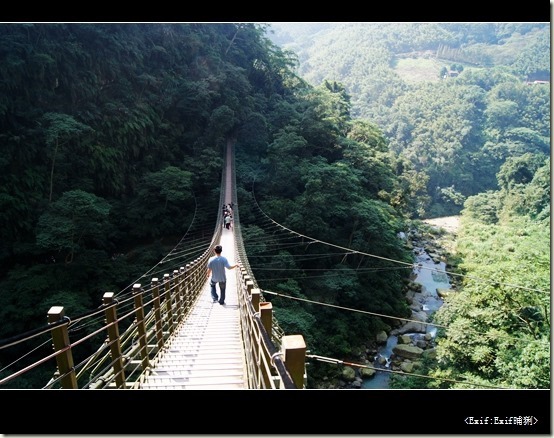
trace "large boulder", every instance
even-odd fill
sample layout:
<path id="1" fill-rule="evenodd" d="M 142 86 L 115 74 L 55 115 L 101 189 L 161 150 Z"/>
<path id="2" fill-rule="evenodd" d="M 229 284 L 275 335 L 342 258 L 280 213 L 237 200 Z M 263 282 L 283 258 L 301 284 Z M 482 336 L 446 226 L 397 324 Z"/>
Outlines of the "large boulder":
<path id="1" fill-rule="evenodd" d="M 454 292 L 452 289 L 442 288 L 436 288 L 437 294 L 440 298 L 444 299 Z"/>
<path id="2" fill-rule="evenodd" d="M 398 356 L 403 358 L 412 359 L 417 359 L 421 357 L 424 351 L 423 349 L 413 345 L 401 344 L 397 345 L 393 348 L 393 352 Z"/>
<path id="3" fill-rule="evenodd" d="M 388 336 L 386 332 L 384 331 L 380 331 L 376 336 L 376 342 L 379 344 L 386 344 Z"/>
<path id="4" fill-rule="evenodd" d="M 401 363 L 400 367 L 401 371 L 408 373 L 411 373 L 413 370 L 414 364 L 413 362 L 405 361 Z"/>
<path id="5" fill-rule="evenodd" d="M 417 312 L 412 310 L 412 314 L 411 319 L 414 321 L 409 321 L 401 327 L 396 330 L 396 333 L 400 334 L 411 333 L 426 333 L 427 325 L 415 321 L 420 321 L 424 322 L 427 320 L 428 316 L 426 312 L 422 311 Z"/>
<path id="6" fill-rule="evenodd" d="M 398 344 L 409 344 L 413 341 L 412 340 L 411 336 L 407 335 L 400 335 L 397 340 Z"/>
<path id="7" fill-rule="evenodd" d="M 371 377 L 376 373 L 375 369 L 371 368 L 361 368 L 360 371 L 360 375 L 362 379 Z"/>
<path id="8" fill-rule="evenodd" d="M 351 382 L 355 381 L 356 378 L 356 374 L 355 369 L 349 366 L 345 366 L 342 371 L 341 376 L 346 382 Z"/>
<path id="9" fill-rule="evenodd" d="M 425 349 L 429 346 L 428 345 L 427 341 L 423 340 L 424 339 L 420 339 L 415 342 L 415 345 L 423 349 Z"/>

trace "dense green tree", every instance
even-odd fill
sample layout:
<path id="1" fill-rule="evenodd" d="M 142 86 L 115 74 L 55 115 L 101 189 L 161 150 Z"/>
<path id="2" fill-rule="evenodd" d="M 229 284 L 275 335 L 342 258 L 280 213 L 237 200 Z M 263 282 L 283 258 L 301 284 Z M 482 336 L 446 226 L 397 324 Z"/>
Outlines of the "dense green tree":
<path id="1" fill-rule="evenodd" d="M 262 149 L 257 148 L 264 171 L 255 174 L 255 196 L 260 199 L 261 208 L 287 228 L 346 247 L 367 250 L 368 241 L 372 251 L 383 256 L 402 258 L 407 256 L 395 234 L 402 228 L 402 221 L 398 214 L 388 203 L 395 188 L 390 150 L 377 126 L 360 120 L 352 121 L 347 111 L 349 99 L 324 87 L 303 92 L 301 104 L 281 100 L 272 122 L 287 125 L 276 133 L 264 159 Z M 373 265 L 360 255 L 332 261 L 333 250 L 322 246 L 294 249 L 271 256 L 271 248 L 280 246 L 273 234 L 266 234 L 249 223 L 251 219 L 244 198 L 241 204 L 241 220 L 247 253 L 255 257 L 254 273 L 261 287 L 276 288 L 295 296 L 337 305 L 390 312 L 399 315 L 406 315 L 405 303 L 401 297 L 401 275 L 358 272 L 357 268 Z M 314 324 L 302 325 L 307 331 L 304 335 L 313 341 L 314 348 L 322 354 L 353 356 L 368 334 L 387 325 L 382 321 L 359 318 L 350 314 L 303 304 L 295 304 L 276 298 L 274 304 L 284 312 L 283 327 L 288 331 L 299 327 L 298 319 L 308 310 L 315 320 Z M 312 262 L 308 255 L 312 253 L 329 253 L 330 261 L 321 261 L 319 257 Z M 281 268 L 275 273 L 255 269 L 256 265 L 271 266 L 275 263 Z M 294 276 L 287 281 L 279 280 L 283 275 L 282 269 L 290 269 Z M 315 277 L 309 273 L 314 268 L 324 272 Z M 302 262 L 295 262 L 296 256 L 309 257 Z M 332 327 L 322 321 L 334 320 Z M 241 169 L 252 164 L 240 163 Z M 332 90 L 339 91 L 332 84 L 328 84 Z M 240 172 L 243 178 L 249 172 Z"/>
<path id="2" fill-rule="evenodd" d="M 527 80 L 546 80 L 550 77 L 551 59 L 551 40 L 547 33 L 536 32 L 537 38 L 531 45 L 527 46 L 518 53 L 518 57 L 511 66 L 521 75 L 525 75 Z"/>
<path id="3" fill-rule="evenodd" d="M 487 92 L 489 91 L 497 85 L 506 82 L 517 82 L 518 78 L 507 68 L 502 66 L 495 66 L 486 69 L 480 68 L 468 68 L 464 70 L 464 74 L 459 77 L 458 81 L 467 84 L 475 85 Z"/>
<path id="4" fill-rule="evenodd" d="M 268 101 L 293 92 L 288 89 L 300 85 L 290 67 L 294 57 L 286 55 L 263 37 L 263 26 L 251 24 L 91 24 L 1 24 L 0 28 L 0 127 L 3 152 L 0 162 L 0 256 L 2 260 L 3 319 L 6 327 L 24 330 L 43 321 L 47 297 L 88 308 L 99 292 L 93 287 L 118 291 L 132 277 L 142 274 L 165 255 L 158 246 L 179 239 L 201 205 L 215 214 L 200 214 L 196 221 L 212 224 L 219 207 L 219 189 L 226 136 L 233 136 L 254 112 L 269 121 Z M 21 272 L 33 273 L 33 281 L 19 282 Z M 29 307 L 25 312 L 16 311 L 19 304 Z M 33 300 L 37 308 L 27 305 Z M 268 125 L 267 143 L 271 137 Z"/>
<path id="5" fill-rule="evenodd" d="M 445 304 L 436 314 L 436 321 L 447 327 L 438 339 L 438 366 L 431 366 L 433 376 L 484 385 L 513 388 L 548 388 L 550 380 L 549 344 L 550 340 L 550 250 L 549 246 L 550 224 L 549 212 L 550 183 L 545 174 L 551 162 L 540 155 L 525 154 L 508 158 L 497 174 L 500 189 L 469 197 L 464 204 L 462 228 L 457 240 L 456 251 L 462 261 L 460 268 L 465 275 L 462 289 L 448 298 Z"/>
<path id="6" fill-rule="evenodd" d="M 530 183 L 539 167 L 543 165 L 545 158 L 541 155 L 527 153 L 521 156 L 509 157 L 501 167 L 497 174 L 497 178 L 501 189 L 508 192 L 517 185 L 525 185 Z"/>
<path id="7" fill-rule="evenodd" d="M 429 206 L 430 200 L 427 188 L 429 180 L 428 174 L 423 171 L 419 172 L 414 169 L 412 164 L 405 159 L 400 158 L 395 166 L 396 170 L 396 175 L 395 186 L 391 195 L 390 203 L 407 218 L 416 218 L 425 216 Z"/>
<path id="8" fill-rule="evenodd" d="M 491 190 L 468 198 L 464 204 L 464 215 L 470 217 L 486 224 L 496 224 L 499 218 L 499 214 L 501 207 L 501 203 L 500 194 Z"/>
<path id="9" fill-rule="evenodd" d="M 434 375 L 440 377 L 456 375 L 456 380 L 466 380 L 500 387 L 517 388 L 547 388 L 550 384 L 550 365 L 547 359 L 550 339 L 549 268 L 548 227 L 525 220 L 512 220 L 511 224 L 493 225 L 467 222 L 464 233 L 458 241 L 457 250 L 464 257 L 462 267 L 468 274 L 464 282 L 463 291 L 453 295 L 437 313 L 437 322 L 448 327 L 443 338 L 439 339 L 438 349 L 440 365 Z M 514 285 L 525 285 L 524 289 Z"/>
<path id="10" fill-rule="evenodd" d="M 542 166 L 534 173 L 532 181 L 525 186 L 525 201 L 526 211 L 532 219 L 541 220 L 549 220 L 550 214 L 551 192 L 551 173 L 550 158 L 547 158 Z"/>
<path id="11" fill-rule="evenodd" d="M 300 188 L 300 175 L 297 174 L 291 175 L 289 170 L 298 164 L 297 159 L 297 155 L 302 155 L 310 150 L 306 147 L 306 140 L 294 131 L 289 132 L 283 131 L 275 133 L 275 140 L 268 146 L 267 160 L 268 168 L 270 172 L 273 184 L 281 188 L 281 196 L 285 198 L 297 195 Z"/>
<path id="12" fill-rule="evenodd" d="M 129 215 L 135 222 L 135 233 L 141 237 L 145 236 L 156 237 L 175 234 L 184 229 L 183 224 L 193 211 L 194 201 L 192 190 L 192 174 L 173 166 L 168 166 L 160 171 L 147 174 L 141 179 L 137 191 L 137 196 L 131 207 L 132 211 Z"/>
<path id="13" fill-rule="evenodd" d="M 485 114 L 488 124 L 502 130 L 512 126 L 517 121 L 517 106 L 516 102 L 504 100 L 505 101 L 495 101 L 488 105 Z"/>
<path id="14" fill-rule="evenodd" d="M 37 230 L 37 245 L 41 248 L 54 252 L 61 252 L 65 257 L 66 263 L 71 263 L 76 252 L 86 243 L 97 245 L 103 245 L 108 224 L 107 220 L 110 209 L 109 203 L 103 199 L 89 193 L 79 190 L 64 193 L 60 199 L 52 203 L 50 207 L 39 219 Z"/>
<path id="15" fill-rule="evenodd" d="M 395 127 L 390 131 L 391 149 L 409 160 L 417 172 L 425 172 L 429 178 L 427 192 L 436 201 L 446 201 L 440 190 L 444 187 L 456 186 L 463 196 L 469 194 L 474 181 L 473 161 L 470 154 L 476 149 L 476 143 L 479 139 L 479 134 L 476 128 L 475 121 L 481 118 L 480 108 L 483 101 L 483 94 L 474 87 L 457 87 L 441 83 L 437 85 L 427 85 L 413 91 L 396 100 L 394 111 L 398 114 Z M 466 96 L 465 100 L 458 98 L 462 94 Z M 438 89 L 442 90 L 439 95 Z M 456 166 L 451 165 L 455 162 Z"/>
<path id="16" fill-rule="evenodd" d="M 43 117 L 47 125 L 45 133 L 46 137 L 46 145 L 53 150 L 50 152 L 51 157 L 50 182 L 48 193 L 48 198 L 51 203 L 52 200 L 53 186 L 56 161 L 60 147 L 88 129 L 89 131 L 91 128 L 77 121 L 72 117 L 65 114 L 47 113 Z"/>

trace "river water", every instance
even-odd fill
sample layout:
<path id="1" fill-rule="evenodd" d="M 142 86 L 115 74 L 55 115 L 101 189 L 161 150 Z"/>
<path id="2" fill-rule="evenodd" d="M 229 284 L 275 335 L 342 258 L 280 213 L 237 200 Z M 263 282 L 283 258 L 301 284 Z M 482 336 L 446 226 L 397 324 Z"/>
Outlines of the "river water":
<path id="1" fill-rule="evenodd" d="M 413 282 L 421 285 L 421 292 L 415 294 L 414 299 L 421 303 L 422 309 L 429 315 L 440 308 L 444 301 L 437 295 L 437 288 L 449 289 L 451 286 L 447 275 L 444 273 L 446 266 L 444 262 L 435 263 L 428 254 L 422 247 L 414 247 L 415 263 L 416 266 L 412 273 Z M 386 371 L 377 371 L 373 376 L 363 381 L 361 387 L 363 389 L 388 389 L 389 384 L 389 380 L 391 373 Z M 397 336 L 388 336 L 388 338 L 385 345 L 378 349 L 378 354 L 386 359 L 386 364 L 380 365 L 375 360 L 375 367 L 379 369 L 390 370 L 390 358 L 393 349 L 397 342 Z M 427 325 L 427 332 L 434 336 L 436 333 L 436 328 L 431 325 Z"/>

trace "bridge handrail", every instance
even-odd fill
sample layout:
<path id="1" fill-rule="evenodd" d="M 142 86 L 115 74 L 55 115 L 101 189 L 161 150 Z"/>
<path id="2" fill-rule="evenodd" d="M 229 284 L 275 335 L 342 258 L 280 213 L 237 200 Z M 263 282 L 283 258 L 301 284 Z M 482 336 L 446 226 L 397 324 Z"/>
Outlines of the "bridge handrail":
<path id="1" fill-rule="evenodd" d="M 236 208 L 233 212 L 233 225 L 235 230 L 234 234 L 235 238 L 235 258 L 240 261 L 241 267 L 245 269 L 251 280 L 254 284 L 255 289 L 259 287 L 249 263 L 242 236 L 240 217 L 240 209 Z M 281 346 L 281 341 L 285 335 L 284 330 L 280 327 L 276 318 L 272 316 L 272 324 L 270 333 L 273 344 L 278 348 Z M 234 159 L 235 154 L 231 154 L 231 167 L 233 186 L 234 189 L 232 193 L 233 204 L 237 207 L 238 203 L 236 189 L 236 177 Z M 265 303 L 265 298 L 261 293 L 260 300 Z"/>
<path id="2" fill-rule="evenodd" d="M 273 315 L 271 303 L 266 302 L 257 285 L 244 248 L 240 223 L 240 213 L 236 191 L 235 154 L 229 151 L 227 155 L 229 162 L 225 168 L 230 168 L 233 191 L 231 195 L 233 204 L 233 221 L 235 245 L 235 259 L 239 261 L 240 268 L 237 272 L 237 293 L 239 301 L 239 311 L 247 371 L 248 384 L 249 388 L 268 389 L 282 388 L 287 389 L 305 387 L 305 350 L 300 356 L 301 364 L 296 358 L 285 363 L 285 353 L 282 349 L 283 340 L 287 338 Z M 296 371 L 291 375 L 290 368 Z"/>
<path id="3" fill-rule="evenodd" d="M 0 345 L 0 349 L 37 340 L 47 332 L 51 333 L 54 349 L 39 359 L 6 376 L 0 377 L 0 387 L 22 375 L 56 359 L 57 369 L 53 378 L 42 388 L 138 388 L 142 378 L 156 362 L 160 352 L 170 343 L 172 334 L 178 324 L 186 319 L 205 283 L 205 269 L 208 258 L 212 255 L 211 244 L 200 257 L 170 274 L 164 274 L 163 279 L 153 278 L 150 286 L 145 288 L 140 284 L 134 284 L 132 298 L 117 300 L 112 292 L 106 292 L 103 297 L 103 303 L 95 313 L 104 313 L 105 319 L 100 327 L 82 335 L 76 329 L 70 333 L 71 320 L 65 316 L 64 307 L 53 306 L 48 313 L 49 324 L 17 339 L 13 338 Z M 91 354 L 83 354 L 84 346 L 89 347 L 94 339 L 98 340 L 100 346 Z M 74 363 L 74 358 L 81 358 L 79 363 Z M 43 345 L 51 346 L 52 342 L 44 342 Z"/>

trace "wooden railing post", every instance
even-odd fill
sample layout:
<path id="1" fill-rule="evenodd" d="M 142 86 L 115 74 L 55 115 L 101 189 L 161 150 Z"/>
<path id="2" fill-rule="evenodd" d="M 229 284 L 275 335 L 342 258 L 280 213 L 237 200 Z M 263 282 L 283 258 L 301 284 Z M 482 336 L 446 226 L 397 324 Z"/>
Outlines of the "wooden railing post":
<path id="1" fill-rule="evenodd" d="M 126 389 L 126 383 L 123 360 L 121 350 L 121 346 L 117 316 L 116 306 L 112 305 L 114 302 L 114 292 L 106 292 L 103 297 L 103 305 L 108 306 L 105 311 L 106 323 L 108 327 L 107 329 L 111 355 L 117 388 Z"/>
<path id="2" fill-rule="evenodd" d="M 271 336 L 272 330 L 272 303 L 268 302 L 260 302 L 259 307 L 261 322 L 269 336 Z"/>
<path id="3" fill-rule="evenodd" d="M 171 335 L 173 331 L 174 327 L 173 321 L 172 298 L 171 300 L 170 278 L 169 274 L 165 273 L 164 276 L 164 291 L 166 310 L 168 330 L 169 335 Z"/>
<path id="4" fill-rule="evenodd" d="M 51 332 L 53 343 L 54 351 L 64 351 L 56 355 L 57 368 L 61 376 L 61 385 L 63 389 L 75 389 L 78 387 L 76 377 L 67 324 L 63 324 L 53 328 Z M 58 322 L 64 318 L 64 308 L 59 306 L 52 306 L 47 315 L 48 324 Z"/>
<path id="5" fill-rule="evenodd" d="M 163 323 L 161 311 L 161 306 L 159 288 L 159 282 L 157 277 L 153 277 L 151 281 L 153 299 L 154 315 L 155 319 L 156 335 L 158 347 L 158 352 L 162 349 L 164 344 L 163 327 Z"/>
<path id="6" fill-rule="evenodd" d="M 177 325 L 183 317 L 182 298 L 182 294 L 181 289 L 182 285 L 180 271 L 176 269 L 173 272 L 173 285 L 175 289 L 176 311 L 176 316 L 175 321 Z"/>
<path id="7" fill-rule="evenodd" d="M 181 308 L 180 310 L 181 320 L 185 320 L 184 319 L 188 311 L 187 299 L 186 294 L 186 272 L 185 267 L 179 267 L 179 279 L 180 287 L 179 285 L 180 303 Z"/>
<path id="8" fill-rule="evenodd" d="M 251 296 L 252 290 L 254 288 L 254 284 L 252 280 L 250 280 L 250 276 L 246 276 L 245 279 L 245 283 L 247 291 L 247 296 Z"/>
<path id="9" fill-rule="evenodd" d="M 249 285 L 247 283 L 247 289 L 248 289 L 254 311 L 257 312 L 259 311 L 260 297 L 260 290 L 257 288 L 248 288 Z M 251 281 L 250 284 L 251 282 L 253 286 L 253 284 Z"/>
<path id="10" fill-rule="evenodd" d="M 190 286 L 189 286 L 193 300 L 197 295 L 198 287 L 198 273 L 197 260 L 194 260 L 190 265 L 189 278 Z"/>
<path id="11" fill-rule="evenodd" d="M 306 356 L 306 345 L 302 335 L 290 335 L 282 337 L 282 344 L 283 360 L 288 371 L 297 389 L 304 389 L 305 358 Z"/>
<path id="12" fill-rule="evenodd" d="M 245 277 L 248 275 L 247 272 L 246 268 L 242 267 L 240 267 L 240 271 L 241 281 L 245 282 Z"/>
<path id="13" fill-rule="evenodd" d="M 142 294 L 141 284 L 133 284 L 133 292 L 135 309 L 137 329 L 139 337 L 140 352 L 141 356 L 143 370 L 146 370 L 149 366 L 149 361 L 146 335 L 145 318 Z"/>
<path id="14" fill-rule="evenodd" d="M 254 308 L 257 309 L 263 328 L 269 337 L 271 337 L 272 321 L 272 304 L 268 302 L 260 302 L 260 290 L 256 288 L 252 290 L 252 301 L 255 306 Z M 272 388 L 273 370 L 271 366 L 271 356 L 267 348 L 261 348 L 260 352 L 263 356 L 262 362 L 266 365 L 267 363 L 267 369 L 265 365 L 262 370 L 265 388 Z"/>
<path id="15" fill-rule="evenodd" d="M 197 258 L 194 263 L 195 264 L 194 273 L 195 295 L 196 298 L 204 285 L 206 277 L 205 278 L 206 272 L 206 262 L 203 262 L 202 258 Z"/>
<path id="16" fill-rule="evenodd" d="M 185 271 L 184 275 L 185 281 L 184 285 L 185 289 L 185 297 L 187 312 L 189 311 L 192 304 L 194 300 L 193 297 L 191 285 L 191 265 L 189 262 L 185 267 Z"/>

